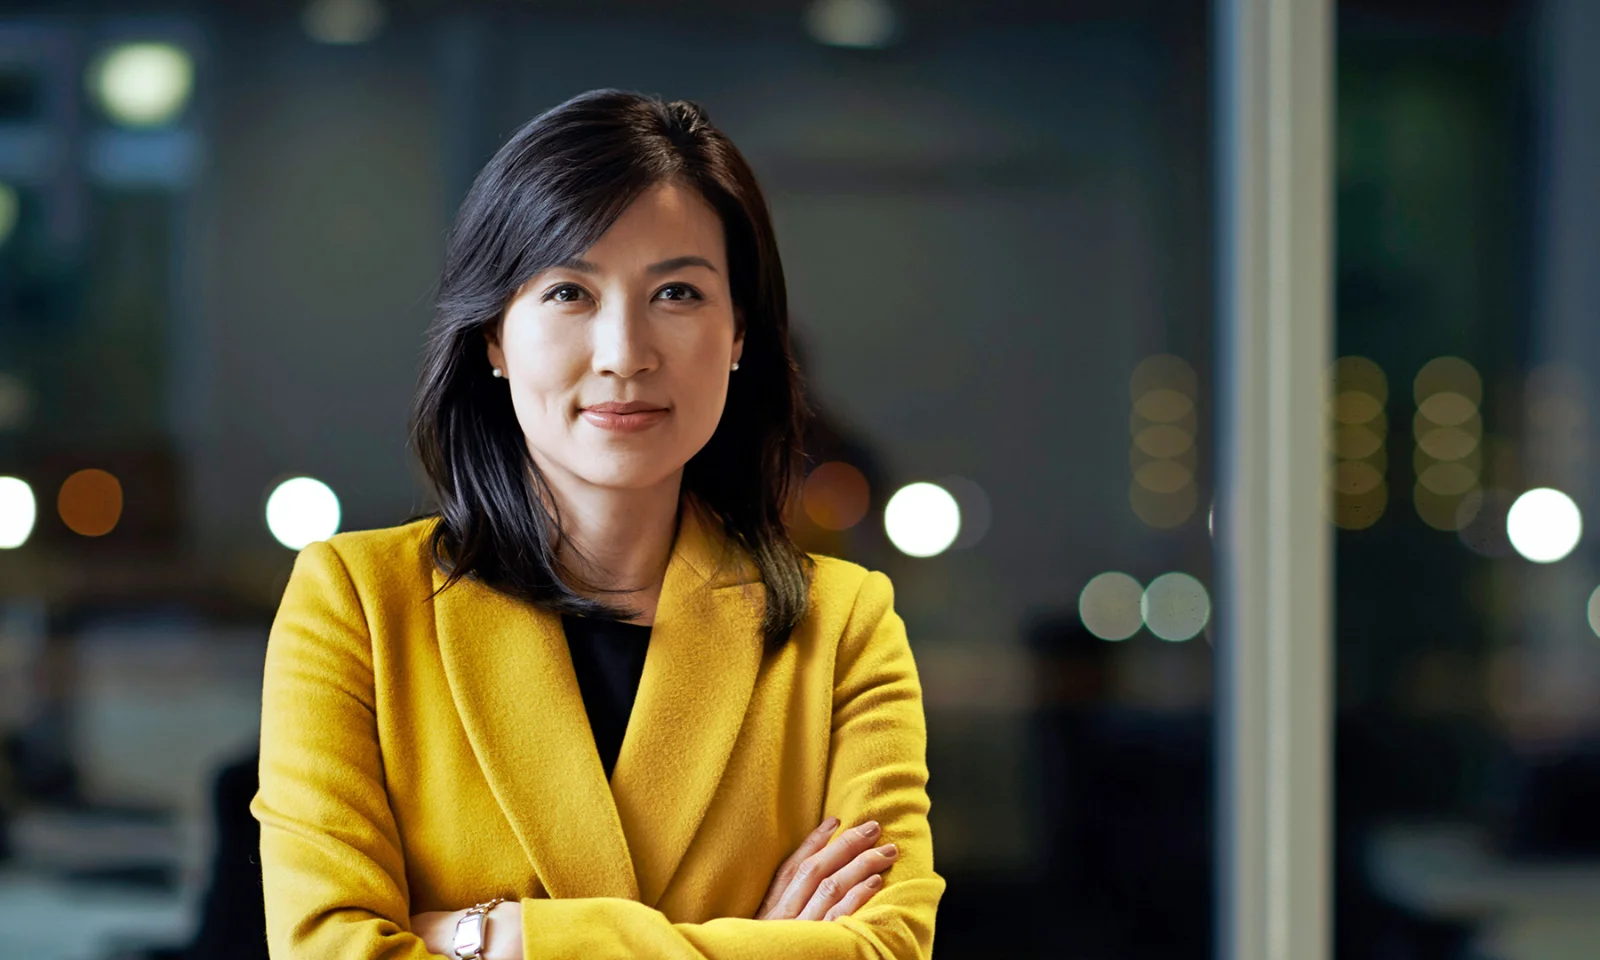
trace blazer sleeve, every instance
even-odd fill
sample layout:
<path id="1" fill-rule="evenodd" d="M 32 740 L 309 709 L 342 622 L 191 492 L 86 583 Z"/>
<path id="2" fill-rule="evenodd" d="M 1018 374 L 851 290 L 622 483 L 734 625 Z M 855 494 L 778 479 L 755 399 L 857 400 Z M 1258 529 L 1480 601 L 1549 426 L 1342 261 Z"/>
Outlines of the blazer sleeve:
<path id="1" fill-rule="evenodd" d="M 726 917 L 699 924 L 672 924 L 664 915 L 642 904 L 622 899 L 522 899 L 525 960 L 564 958 L 658 958 L 662 960 L 773 960 L 802 957 L 824 960 L 925 960 L 931 956 L 936 908 L 946 883 L 934 870 L 928 812 L 925 720 L 920 686 L 903 622 L 893 609 L 891 583 L 882 573 L 870 572 L 861 585 L 838 648 L 834 681 L 832 739 L 823 810 L 847 825 L 874 818 L 882 825 L 884 841 L 897 843 L 901 855 L 885 876 L 885 885 L 859 912 L 837 921 L 764 921 Z"/>
<path id="2" fill-rule="evenodd" d="M 274 960 L 315 957 L 330 960 L 421 960 L 432 957 L 421 939 L 408 932 L 409 900 L 398 833 L 387 796 L 376 728 L 371 643 L 360 599 L 334 547 L 317 541 L 300 552 L 269 635 L 264 672 L 259 787 L 250 809 L 261 825 L 261 857 L 268 949 Z"/>

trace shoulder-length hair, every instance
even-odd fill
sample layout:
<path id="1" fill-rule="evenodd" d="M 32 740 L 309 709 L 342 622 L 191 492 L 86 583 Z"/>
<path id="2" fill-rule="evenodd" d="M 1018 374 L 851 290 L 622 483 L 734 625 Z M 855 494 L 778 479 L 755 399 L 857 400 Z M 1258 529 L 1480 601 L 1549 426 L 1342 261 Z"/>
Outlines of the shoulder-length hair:
<path id="1" fill-rule="evenodd" d="M 782 516 L 801 467 L 801 435 L 806 414 L 798 372 L 789 347 L 786 285 L 766 202 L 748 163 L 698 104 L 603 88 L 579 95 L 529 121 L 489 160 L 467 193 L 448 241 L 439 292 L 411 418 L 410 437 L 437 499 L 439 520 L 430 536 L 433 561 L 448 575 L 444 587 L 469 576 L 495 589 L 565 614 L 626 618 L 635 613 L 575 593 L 556 557 L 563 537 L 559 519 L 547 506 L 548 485 L 531 456 L 504 386 L 492 378 L 484 332 L 499 322 L 517 290 L 535 274 L 588 250 L 641 193 L 665 181 L 693 187 L 718 214 L 724 229 L 733 301 L 745 337 L 739 372 L 730 381 L 724 413 L 710 440 L 685 466 L 682 491 L 754 562 L 766 589 L 764 631 L 769 645 L 782 644 L 807 611 L 812 563 L 790 538 Z"/>

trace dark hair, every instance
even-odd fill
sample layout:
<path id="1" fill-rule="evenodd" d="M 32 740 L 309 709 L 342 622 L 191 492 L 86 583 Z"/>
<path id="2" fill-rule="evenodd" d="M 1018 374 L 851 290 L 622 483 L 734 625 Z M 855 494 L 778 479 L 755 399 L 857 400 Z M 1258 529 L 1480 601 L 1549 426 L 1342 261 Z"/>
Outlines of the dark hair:
<path id="1" fill-rule="evenodd" d="M 649 188 L 670 181 L 696 189 L 723 221 L 734 306 L 745 336 L 738 374 L 731 379 L 724 411 L 711 439 L 685 466 L 682 493 L 754 561 L 766 588 L 764 633 L 770 645 L 782 644 L 807 610 L 812 562 L 789 538 L 782 516 L 800 467 L 805 404 L 789 345 L 786 286 L 765 199 L 747 162 L 699 105 L 604 88 L 579 95 L 527 122 L 489 161 L 466 194 L 450 237 L 411 422 L 411 441 L 437 497 L 440 520 L 430 537 L 433 560 L 448 576 L 445 587 L 468 575 L 502 592 L 566 614 L 627 618 L 632 612 L 577 594 L 564 579 L 557 550 L 563 536 L 559 518 L 546 509 L 547 482 L 535 465 L 503 385 L 492 378 L 483 333 L 498 322 L 518 289 L 539 271 L 582 254 Z"/>

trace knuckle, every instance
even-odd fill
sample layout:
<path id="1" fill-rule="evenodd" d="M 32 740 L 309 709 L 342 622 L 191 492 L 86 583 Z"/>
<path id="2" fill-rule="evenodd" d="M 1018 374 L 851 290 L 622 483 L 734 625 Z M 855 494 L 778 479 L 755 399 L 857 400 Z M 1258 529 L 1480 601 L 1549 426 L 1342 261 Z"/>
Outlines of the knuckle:
<path id="1" fill-rule="evenodd" d="M 817 895 L 824 900 L 831 901 L 836 900 L 840 893 L 840 884 L 836 877 L 830 876 L 821 881 L 817 889 Z"/>

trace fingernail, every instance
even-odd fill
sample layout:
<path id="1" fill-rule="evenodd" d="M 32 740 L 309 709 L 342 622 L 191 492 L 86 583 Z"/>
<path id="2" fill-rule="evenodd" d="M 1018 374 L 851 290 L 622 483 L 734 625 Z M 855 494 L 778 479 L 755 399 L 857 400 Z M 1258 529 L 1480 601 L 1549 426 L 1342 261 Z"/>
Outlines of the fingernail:
<path id="1" fill-rule="evenodd" d="M 896 844 L 890 843 L 877 848 L 877 852 L 886 857 L 896 857 L 898 852 Z"/>
<path id="2" fill-rule="evenodd" d="M 838 817 L 829 816 L 819 826 L 819 831 L 826 831 L 830 832 L 838 826 L 839 822 Z"/>
<path id="3" fill-rule="evenodd" d="M 880 831 L 880 825 L 875 821 L 869 821 L 860 827 L 861 834 L 865 837 L 869 839 L 876 836 Z"/>
<path id="4" fill-rule="evenodd" d="M 883 879 L 881 875 L 874 875 L 865 882 L 868 889 L 875 890 L 879 888 L 883 885 Z"/>

